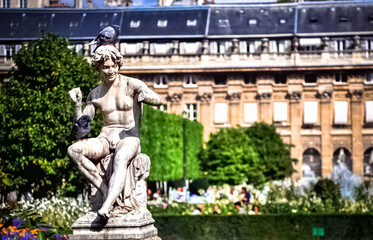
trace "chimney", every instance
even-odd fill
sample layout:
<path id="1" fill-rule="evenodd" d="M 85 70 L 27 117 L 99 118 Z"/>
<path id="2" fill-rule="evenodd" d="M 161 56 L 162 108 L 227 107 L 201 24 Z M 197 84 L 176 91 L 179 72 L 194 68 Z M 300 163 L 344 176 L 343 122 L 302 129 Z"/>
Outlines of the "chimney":
<path id="1" fill-rule="evenodd" d="M 74 8 L 79 8 L 79 9 L 83 8 L 83 1 L 81 0 L 74 0 Z"/>

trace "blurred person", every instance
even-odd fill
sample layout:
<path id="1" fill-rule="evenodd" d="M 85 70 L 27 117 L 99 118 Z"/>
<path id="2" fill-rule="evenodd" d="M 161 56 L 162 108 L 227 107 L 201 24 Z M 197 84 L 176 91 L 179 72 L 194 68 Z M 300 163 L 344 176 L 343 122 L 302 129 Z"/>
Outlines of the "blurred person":
<path id="1" fill-rule="evenodd" d="M 242 187 L 242 191 L 240 196 L 241 198 L 242 203 L 246 206 L 250 203 L 250 200 L 251 196 L 249 192 L 248 192 L 246 187 Z"/>
<path id="2" fill-rule="evenodd" d="M 228 201 L 234 203 L 239 202 L 239 195 L 237 191 L 236 192 L 235 187 L 231 186 L 230 189 L 229 193 L 228 194 Z"/>

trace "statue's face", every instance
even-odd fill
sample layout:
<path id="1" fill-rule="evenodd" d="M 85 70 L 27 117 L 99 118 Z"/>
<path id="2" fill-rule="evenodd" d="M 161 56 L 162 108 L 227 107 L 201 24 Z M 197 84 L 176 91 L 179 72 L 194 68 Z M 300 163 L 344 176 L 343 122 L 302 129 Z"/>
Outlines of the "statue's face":
<path id="1" fill-rule="evenodd" d="M 100 71 L 99 69 L 101 80 L 104 81 L 106 83 L 113 83 L 116 78 L 117 78 L 119 69 L 118 65 L 110 59 L 108 60 L 106 60 L 100 67 Z"/>

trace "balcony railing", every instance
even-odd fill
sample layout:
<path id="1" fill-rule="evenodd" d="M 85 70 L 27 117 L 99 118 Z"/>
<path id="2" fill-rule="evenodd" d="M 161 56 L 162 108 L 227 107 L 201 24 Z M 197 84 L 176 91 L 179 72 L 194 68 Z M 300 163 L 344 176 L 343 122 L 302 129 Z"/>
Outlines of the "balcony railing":
<path id="1" fill-rule="evenodd" d="M 148 42 L 142 42 L 140 47 L 134 51 L 122 51 L 123 58 L 125 63 L 124 69 L 165 69 L 165 66 L 171 66 L 174 68 L 227 68 L 236 67 L 240 68 L 251 67 L 265 68 L 272 67 L 297 67 L 347 65 L 351 66 L 362 63 L 366 65 L 373 64 L 373 50 L 350 49 L 331 51 L 327 49 L 323 50 L 294 51 L 290 51 L 291 48 L 281 48 L 281 50 L 276 52 L 264 47 L 260 48 L 256 48 L 254 52 L 248 48 L 241 47 L 237 44 L 233 44 L 232 47 L 226 48 L 223 52 L 219 53 L 216 49 L 212 49 L 208 42 L 199 42 L 194 49 L 187 49 L 184 47 L 190 45 L 181 45 L 176 42 L 163 44 L 152 44 Z M 0 56 L 0 69 L 10 69 L 13 63 L 11 56 Z M 91 52 L 89 50 L 87 42 L 81 51 L 89 62 Z M 162 48 L 157 50 L 158 45 Z"/>

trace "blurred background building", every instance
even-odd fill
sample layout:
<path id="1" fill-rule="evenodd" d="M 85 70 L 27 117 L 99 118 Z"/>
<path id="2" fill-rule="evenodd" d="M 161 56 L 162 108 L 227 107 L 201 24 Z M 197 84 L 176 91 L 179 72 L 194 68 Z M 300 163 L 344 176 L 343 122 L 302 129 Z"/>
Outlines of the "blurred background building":
<path id="1" fill-rule="evenodd" d="M 200 121 L 204 126 L 205 141 L 211 133 L 225 127 L 248 126 L 257 121 L 273 122 L 285 142 L 293 145 L 291 156 L 300 160 L 295 167 L 297 171 L 295 178 L 302 177 L 302 165 L 306 164 L 319 176 L 326 176 L 331 173 L 340 153 L 344 151 L 346 164 L 357 176 L 371 175 L 373 168 L 373 3 L 362 1 L 289 3 L 285 4 L 212 4 L 200 6 L 181 6 L 150 8 L 127 8 L 81 9 L 82 1 L 75 1 L 76 8 L 51 8 L 53 1 L 29 1 L 25 5 L 40 9 L 0 9 L 0 77 L 6 79 L 12 64 L 12 55 L 29 41 L 37 38 L 42 28 L 47 32 L 55 32 L 70 39 L 71 46 L 89 59 L 93 49 L 88 44 L 102 28 L 114 24 L 121 25 L 120 41 L 117 45 L 125 60 L 125 66 L 120 70 L 124 74 L 142 79 L 166 100 L 160 110 L 180 114 L 185 111 L 191 120 Z M 106 5 L 119 6 L 132 6 L 132 1 L 107 0 Z M 11 6 L 21 7 L 26 1 L 2 0 L 2 7 Z M 170 4 L 163 0 L 159 5 L 195 5 L 191 2 L 174 1 Z"/>

